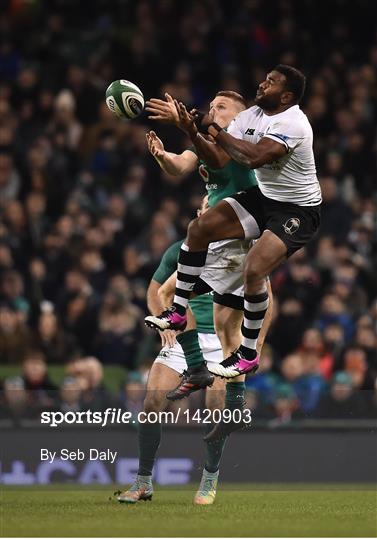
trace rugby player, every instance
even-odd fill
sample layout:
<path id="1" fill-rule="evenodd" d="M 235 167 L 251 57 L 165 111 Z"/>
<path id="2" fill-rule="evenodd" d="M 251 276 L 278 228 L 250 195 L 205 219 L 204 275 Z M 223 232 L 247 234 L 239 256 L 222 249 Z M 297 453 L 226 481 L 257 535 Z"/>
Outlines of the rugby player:
<path id="1" fill-rule="evenodd" d="M 193 290 L 195 295 L 214 290 L 214 315 L 216 332 L 220 339 L 225 358 L 238 348 L 241 342 L 241 326 L 243 311 L 243 264 L 249 248 L 250 241 L 228 240 L 211 244 L 208 251 L 205 269 Z M 194 145 L 179 155 L 165 151 L 162 142 L 153 131 L 146 135 L 150 151 L 162 169 L 170 174 L 184 174 L 192 171 L 199 167 L 199 172 L 206 184 L 209 207 L 214 206 L 225 197 L 256 184 L 254 172 L 250 168 L 231 160 L 222 167 L 211 168 L 197 155 Z M 211 375 L 203 362 L 195 330 L 192 330 L 176 336 L 186 355 L 188 369 L 177 388 L 167 394 L 169 399 L 180 399 L 199 389 L 212 383 Z M 240 94 L 230 91 L 222 91 L 217 93 L 210 105 L 210 111 L 215 112 L 217 121 L 225 128 L 240 111 L 245 110 L 246 106 L 244 99 Z M 152 115 L 152 119 L 179 125 L 179 115 L 170 96 L 166 94 L 166 101 L 154 99 L 147 102 L 147 109 Z M 271 308 L 270 309 L 263 328 L 260 343 L 264 340 L 268 328 Z M 146 324 L 154 328 L 155 315 L 146 318 Z M 184 329 L 186 322 L 182 325 L 170 326 L 171 329 Z M 188 291 L 186 297 L 190 297 L 192 293 Z M 238 390 L 244 393 L 244 386 Z M 161 331 L 165 329 L 158 325 Z M 234 427 L 229 424 L 228 429 Z M 268 284 L 270 296 L 272 295 Z"/>
<path id="2" fill-rule="evenodd" d="M 169 403 L 165 392 L 178 384 L 180 376 L 186 369 L 185 355 L 179 343 L 175 342 L 175 332 L 169 330 L 161 334 L 163 347 L 153 364 L 149 374 L 144 409 L 145 413 L 165 411 Z M 136 479 L 132 486 L 127 490 L 118 494 L 118 502 L 134 503 L 138 501 L 151 499 L 153 493 L 152 472 L 161 437 L 162 423 L 139 423 L 138 428 L 139 454 L 139 467 Z M 213 294 L 207 293 L 193 299 L 188 303 L 196 320 L 192 319 L 188 310 L 188 328 L 197 328 L 198 337 L 202 353 L 207 365 L 218 364 L 223 358 L 221 344 L 215 332 L 213 320 Z M 149 310 L 153 313 L 158 313 L 164 305 L 172 301 L 176 281 L 168 278 L 175 273 L 182 240 L 172 245 L 165 253 L 158 268 L 154 274 L 148 289 L 147 300 Z M 194 503 L 200 505 L 212 504 L 215 499 L 221 457 L 227 436 L 223 436 L 210 443 L 206 443 L 205 463 L 199 488 L 194 498 Z M 205 408 L 222 410 L 224 406 L 225 385 L 223 380 L 217 378 L 212 387 L 206 389 Z M 233 412 L 237 408 L 244 410 L 244 395 L 238 391 L 238 383 L 228 383 L 225 399 L 225 408 Z M 250 411 L 243 411 L 245 423 L 250 422 Z M 202 205 L 202 212 L 207 206 L 206 197 Z"/>
<path id="3" fill-rule="evenodd" d="M 182 103 L 176 104 L 180 119 L 180 127 L 186 131 L 201 156 L 214 167 L 223 167 L 232 160 L 255 170 L 258 185 L 244 190 L 221 201 L 207 212 L 190 223 L 187 238 L 180 250 L 177 285 L 172 307 L 153 319 L 154 326 L 162 330 L 185 325 L 188 293 L 193 290 L 205 266 L 209 243 L 230 238 L 250 239 L 258 238 L 246 257 L 245 272 L 244 318 L 242 325 L 242 345 L 218 366 L 211 368 L 210 372 L 229 378 L 254 371 L 259 364 L 257 341 L 269 303 L 265 277 L 291 255 L 310 241 L 317 232 L 320 222 L 321 191 L 317 177 L 313 152 L 313 134 L 309 121 L 299 106 L 306 84 L 305 75 L 295 68 L 285 65 L 278 65 L 268 73 L 265 80 L 259 84 L 254 106 L 240 113 L 232 122 L 226 132 L 217 121 L 216 111 L 210 111 L 210 115 L 190 114 Z M 207 140 L 208 133 L 214 139 L 215 144 Z"/>

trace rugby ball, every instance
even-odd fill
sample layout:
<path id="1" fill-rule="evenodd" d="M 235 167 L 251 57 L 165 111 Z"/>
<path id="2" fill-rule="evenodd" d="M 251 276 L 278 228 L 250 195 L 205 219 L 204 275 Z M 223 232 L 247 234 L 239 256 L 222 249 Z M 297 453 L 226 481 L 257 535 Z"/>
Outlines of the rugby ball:
<path id="1" fill-rule="evenodd" d="M 106 91 L 106 102 L 107 106 L 117 117 L 131 119 L 135 118 L 141 114 L 144 108 L 144 98 L 143 94 L 137 85 L 127 80 L 122 79 L 111 82 Z"/>

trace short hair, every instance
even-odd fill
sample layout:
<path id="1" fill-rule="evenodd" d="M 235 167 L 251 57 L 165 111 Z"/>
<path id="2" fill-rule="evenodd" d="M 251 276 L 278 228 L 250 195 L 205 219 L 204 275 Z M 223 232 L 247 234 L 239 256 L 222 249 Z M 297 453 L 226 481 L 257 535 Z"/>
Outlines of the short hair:
<path id="1" fill-rule="evenodd" d="M 286 79 L 285 87 L 288 91 L 292 93 L 294 97 L 295 103 L 299 103 L 303 96 L 305 90 L 306 84 L 306 78 L 304 74 L 299 70 L 289 65 L 279 64 L 273 70 L 278 72 L 284 75 Z"/>
<path id="2" fill-rule="evenodd" d="M 247 104 L 245 98 L 240 94 L 234 91 L 228 90 L 224 90 L 217 92 L 217 93 L 215 97 L 227 97 L 237 102 L 242 105 L 245 109 L 247 108 Z"/>

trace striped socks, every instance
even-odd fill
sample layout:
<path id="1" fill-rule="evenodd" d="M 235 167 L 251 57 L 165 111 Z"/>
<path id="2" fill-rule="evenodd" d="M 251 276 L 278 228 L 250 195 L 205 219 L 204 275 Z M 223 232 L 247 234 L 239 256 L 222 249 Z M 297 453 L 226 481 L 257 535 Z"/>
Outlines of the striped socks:
<path id="1" fill-rule="evenodd" d="M 202 251 L 194 252 L 190 251 L 187 245 L 184 242 L 181 247 L 178 260 L 177 277 L 176 289 L 173 304 L 176 310 L 180 315 L 184 315 L 190 298 L 190 295 L 205 265 L 207 255 L 207 251 Z"/>
<path id="2" fill-rule="evenodd" d="M 242 355 L 248 360 L 252 360 L 257 356 L 256 347 L 259 334 L 269 303 L 268 292 L 266 291 L 257 295 L 244 295 L 244 318 L 241 329 L 243 338 L 242 340 L 242 344 L 239 349 Z"/>

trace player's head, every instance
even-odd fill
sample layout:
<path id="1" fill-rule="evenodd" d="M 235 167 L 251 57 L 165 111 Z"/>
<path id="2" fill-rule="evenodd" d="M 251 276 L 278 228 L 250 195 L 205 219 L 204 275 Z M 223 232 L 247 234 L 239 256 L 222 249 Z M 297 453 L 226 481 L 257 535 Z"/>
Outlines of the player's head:
<path id="1" fill-rule="evenodd" d="M 236 92 L 224 90 L 218 92 L 210 104 L 210 111 L 213 110 L 216 114 L 216 123 L 223 128 L 227 127 L 234 118 L 242 111 L 246 109 L 246 102 L 242 95 Z"/>
<path id="2" fill-rule="evenodd" d="M 202 200 L 200 208 L 197 211 L 197 216 L 199 217 L 203 214 L 209 209 L 208 196 L 209 195 L 205 195 Z"/>
<path id="3" fill-rule="evenodd" d="M 299 103 L 305 91 L 306 79 L 303 73 L 297 69 L 291 66 L 279 64 L 267 74 L 266 79 L 259 85 L 255 100 L 256 104 L 266 111 L 279 109 L 282 106 L 289 107 Z"/>

